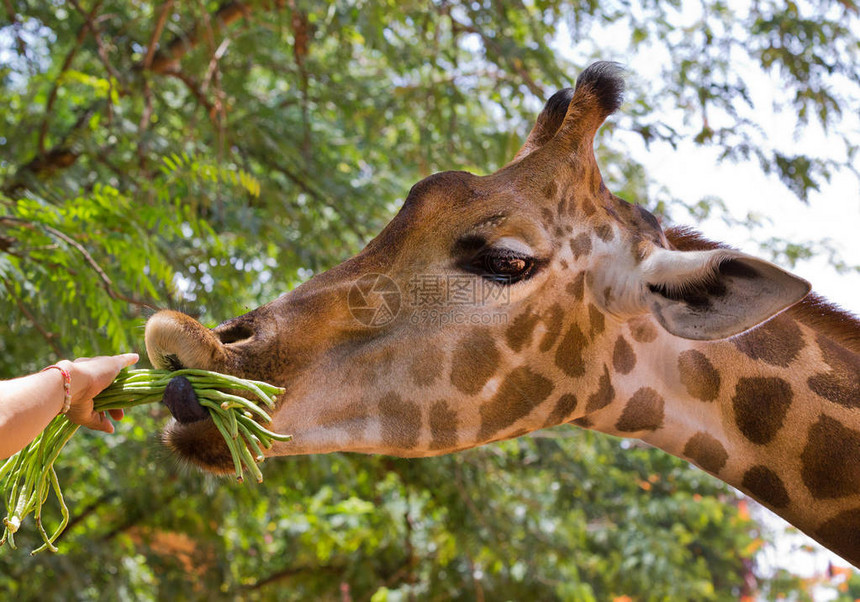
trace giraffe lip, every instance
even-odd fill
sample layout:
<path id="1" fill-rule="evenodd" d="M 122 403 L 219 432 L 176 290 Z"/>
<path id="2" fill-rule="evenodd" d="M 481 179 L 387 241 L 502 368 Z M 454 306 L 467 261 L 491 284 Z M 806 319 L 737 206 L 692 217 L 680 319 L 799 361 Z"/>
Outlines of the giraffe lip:
<path id="1" fill-rule="evenodd" d="M 163 402 L 177 421 L 181 424 L 188 424 L 201 421 L 209 418 L 209 413 L 200 403 L 189 380 L 183 376 L 176 376 L 170 380 L 164 391 Z"/>

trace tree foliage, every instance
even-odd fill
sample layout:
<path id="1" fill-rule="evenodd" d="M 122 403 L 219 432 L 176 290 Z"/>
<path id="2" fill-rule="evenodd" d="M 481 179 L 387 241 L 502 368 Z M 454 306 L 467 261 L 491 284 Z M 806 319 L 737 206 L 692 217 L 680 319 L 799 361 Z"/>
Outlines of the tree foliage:
<path id="1" fill-rule="evenodd" d="M 543 101 L 593 58 L 611 58 L 592 34 L 599 30 L 625 32 L 614 58 L 652 53 L 662 64 L 659 80 L 632 78 L 625 112 L 606 127 L 599 150 L 610 187 L 629 200 L 663 211 L 669 199 L 612 136 L 617 128 L 638 133 L 648 145 L 690 140 L 717 148 L 726 160 L 755 159 L 803 200 L 836 170 L 852 168 L 857 146 L 838 126 L 841 113 L 858 104 L 857 7 L 852 1 L 796 3 L 767 0 L 741 7 L 708 0 L 695 9 L 675 1 L 645 3 L 452 1 L 312 0 L 157 2 L 11 0 L 0 23 L 0 271 L 0 376 L 13 377 L 62 357 L 141 349 L 143 320 L 157 307 L 180 308 L 213 325 L 256 306 L 354 253 L 385 224 L 415 180 L 441 169 L 494 170 L 513 156 Z M 0 557 L 0 586 L 18 599 L 209 597 L 264 599 L 612 599 L 734 599 L 757 591 L 771 598 L 803 587 L 792 575 L 755 575 L 760 534 L 729 488 L 659 452 L 567 427 L 443 458 L 412 461 L 344 455 L 284 459 L 265 464 L 266 483 L 242 487 L 176 465 L 156 439 L 167 413 L 152 408 L 134 413 L 111 438 L 88 433 L 71 444 L 61 465 L 74 518 L 57 556 L 30 558 L 4 551 Z M 831 133 L 834 151 L 825 157 L 774 147 L 757 126 L 751 81 L 775 73 L 785 85 L 778 101 L 797 129 L 816 123 Z M 707 199 L 689 210 L 694 217 L 720 207 Z M 566 54 L 557 47 L 564 34 L 574 41 Z M 735 70 L 739 62 L 756 66 L 754 74 Z M 801 259 L 806 249 L 794 247 L 784 253 Z"/>

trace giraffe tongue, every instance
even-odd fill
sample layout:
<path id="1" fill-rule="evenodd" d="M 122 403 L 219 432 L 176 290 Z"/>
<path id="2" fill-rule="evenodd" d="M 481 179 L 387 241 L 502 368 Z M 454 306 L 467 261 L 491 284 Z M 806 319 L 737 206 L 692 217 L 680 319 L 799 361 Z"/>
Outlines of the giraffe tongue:
<path id="1" fill-rule="evenodd" d="M 186 424 L 199 421 L 209 417 L 208 411 L 200 404 L 189 380 L 181 375 L 171 379 L 164 391 L 163 401 L 173 416 L 179 423 Z"/>

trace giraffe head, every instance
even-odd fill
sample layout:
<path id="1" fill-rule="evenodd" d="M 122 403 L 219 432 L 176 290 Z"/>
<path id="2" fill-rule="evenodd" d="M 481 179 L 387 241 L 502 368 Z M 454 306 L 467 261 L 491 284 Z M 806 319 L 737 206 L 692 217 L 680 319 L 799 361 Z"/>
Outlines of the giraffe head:
<path id="1" fill-rule="evenodd" d="M 421 457 L 455 451 L 581 417 L 608 396 L 604 381 L 606 356 L 613 353 L 607 334 L 624 322 L 649 313 L 671 334 L 690 339 L 721 339 L 751 328 L 806 296 L 809 284 L 766 262 L 728 249 L 688 252 L 672 250 L 657 221 L 648 211 L 614 197 L 605 187 L 593 153 L 594 135 L 605 119 L 620 106 L 623 83 L 617 65 L 603 61 L 582 72 L 575 87 L 551 96 L 520 151 L 507 166 L 488 176 L 443 171 L 414 185 L 398 215 L 361 253 L 268 304 L 210 330 L 189 317 L 170 310 L 153 315 L 146 327 L 146 348 L 154 366 L 204 368 L 272 382 L 287 388 L 274 414 L 273 429 L 294 435 L 292 441 L 274 448 L 275 455 L 346 451 Z M 173 412 L 177 419 L 166 431 L 166 442 L 181 455 L 209 470 L 226 471 L 232 466 L 227 449 L 211 421 L 191 412 Z M 172 401 L 172 407 L 196 404 L 191 397 Z"/>

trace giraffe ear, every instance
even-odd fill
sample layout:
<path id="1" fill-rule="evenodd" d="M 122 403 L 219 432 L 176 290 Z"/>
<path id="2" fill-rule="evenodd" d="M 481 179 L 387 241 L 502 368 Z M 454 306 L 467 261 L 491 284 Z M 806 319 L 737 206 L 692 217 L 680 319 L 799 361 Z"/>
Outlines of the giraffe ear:
<path id="1" fill-rule="evenodd" d="M 590 145 L 597 130 L 606 118 L 620 107 L 622 103 L 624 90 L 623 69 L 620 64 L 609 61 L 599 61 L 586 68 L 577 79 L 575 88 L 565 88 L 555 93 L 547 102 L 522 147 L 517 153 L 510 164 L 516 163 L 547 144 L 560 133 L 562 139 L 569 139 Z"/>
<path id="2" fill-rule="evenodd" d="M 599 61 L 586 68 L 577 79 L 575 90 L 564 119 L 556 134 L 562 143 L 575 146 L 584 145 L 591 149 L 593 145 L 594 136 L 607 117 L 618 109 L 622 104 L 625 85 L 623 75 L 625 69 L 618 63 L 607 61 Z"/>
<path id="3" fill-rule="evenodd" d="M 644 305 L 668 332 L 685 339 L 710 340 L 726 338 L 743 332 L 763 322 L 804 298 L 812 288 L 808 282 L 785 271 L 773 264 L 736 251 L 721 249 L 705 251 L 680 251 L 657 249 L 642 264 L 644 284 Z"/>
<path id="4" fill-rule="evenodd" d="M 515 163 L 541 147 L 553 138 L 563 122 L 574 93 L 574 88 L 565 88 L 552 95 L 545 105 L 524 144 L 510 163 Z"/>

